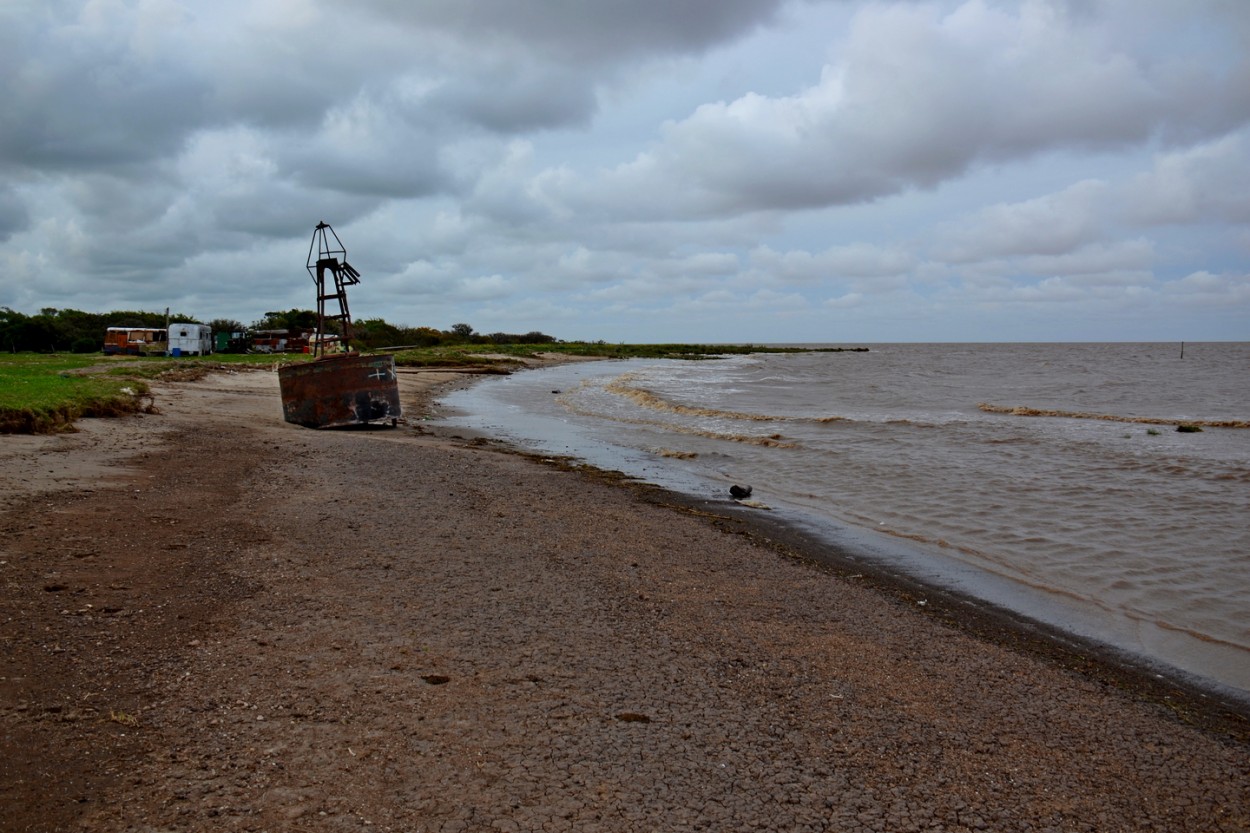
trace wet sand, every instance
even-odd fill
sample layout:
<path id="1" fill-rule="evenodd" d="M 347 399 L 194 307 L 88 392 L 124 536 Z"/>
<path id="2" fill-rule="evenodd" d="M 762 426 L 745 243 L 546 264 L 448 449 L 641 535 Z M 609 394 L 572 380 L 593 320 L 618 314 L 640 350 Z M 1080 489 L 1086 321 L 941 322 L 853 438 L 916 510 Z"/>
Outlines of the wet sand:
<path id="1" fill-rule="evenodd" d="M 87 423 L 81 433 L 56 437 L 0 437 L 0 651 L 0 830 L 518 830 L 1242 831 L 1250 829 L 1250 730 L 1245 712 L 965 604 L 828 557 L 818 566 L 807 542 L 730 503 L 697 503 L 561 462 L 530 459 L 476 438 L 423 428 L 430 392 L 447 374 L 405 374 L 401 382 L 409 424 L 394 430 L 315 432 L 282 423 L 274 373 L 221 374 L 157 390 L 159 415 Z"/>

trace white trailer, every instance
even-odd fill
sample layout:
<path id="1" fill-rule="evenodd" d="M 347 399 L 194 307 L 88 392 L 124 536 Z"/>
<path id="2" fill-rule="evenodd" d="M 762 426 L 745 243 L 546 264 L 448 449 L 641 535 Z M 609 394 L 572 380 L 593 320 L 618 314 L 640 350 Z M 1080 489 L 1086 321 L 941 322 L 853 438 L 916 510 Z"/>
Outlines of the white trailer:
<path id="1" fill-rule="evenodd" d="M 207 355 L 213 352 L 213 340 L 211 328 L 207 325 L 190 323 L 174 323 L 168 327 L 168 352 L 170 356 L 201 355 Z"/>

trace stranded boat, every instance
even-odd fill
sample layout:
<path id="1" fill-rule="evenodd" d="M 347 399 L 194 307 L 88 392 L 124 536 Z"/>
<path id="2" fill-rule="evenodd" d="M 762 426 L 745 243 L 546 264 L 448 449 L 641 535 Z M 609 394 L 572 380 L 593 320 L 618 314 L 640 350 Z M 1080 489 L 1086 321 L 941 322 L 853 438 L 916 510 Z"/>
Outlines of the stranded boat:
<path id="1" fill-rule="evenodd" d="M 328 345 L 348 342 L 353 334 L 345 287 L 359 283 L 360 273 L 347 263 L 345 248 L 329 224 L 321 221 L 314 231 L 306 266 L 315 283 L 318 302 L 318 336 L 309 343 L 315 357 L 312 361 L 286 365 L 279 370 L 284 419 L 291 423 L 312 428 L 334 428 L 390 421 L 393 427 L 402 415 L 393 356 L 364 355 L 354 352 L 327 354 Z M 341 332 L 341 343 L 325 338 L 327 322 L 336 322 Z M 328 304 L 337 303 L 337 312 L 326 310 Z M 327 288 L 327 277 L 332 278 L 333 284 Z"/>

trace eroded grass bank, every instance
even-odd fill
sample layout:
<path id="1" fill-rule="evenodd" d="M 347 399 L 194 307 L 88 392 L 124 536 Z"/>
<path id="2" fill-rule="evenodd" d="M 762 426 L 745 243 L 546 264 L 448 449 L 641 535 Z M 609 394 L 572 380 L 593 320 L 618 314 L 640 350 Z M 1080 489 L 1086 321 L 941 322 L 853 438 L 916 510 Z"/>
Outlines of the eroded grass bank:
<path id="1" fill-rule="evenodd" d="M 47 433 L 72 432 L 76 421 L 83 418 L 113 417 L 156 410 L 149 385 L 150 380 L 195 380 L 214 370 L 242 365 L 273 364 L 274 358 L 255 356 L 214 357 L 210 359 L 184 359 L 121 357 L 105 357 L 100 354 L 18 354 L 0 354 L 0 433 Z"/>

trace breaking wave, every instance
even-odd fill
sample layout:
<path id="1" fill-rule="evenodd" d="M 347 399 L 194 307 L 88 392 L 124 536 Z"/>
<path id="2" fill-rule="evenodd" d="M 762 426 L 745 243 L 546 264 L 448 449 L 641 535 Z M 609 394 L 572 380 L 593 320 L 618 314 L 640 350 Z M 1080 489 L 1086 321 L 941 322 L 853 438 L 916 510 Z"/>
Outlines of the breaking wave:
<path id="1" fill-rule="evenodd" d="M 690 416 L 758 422 L 778 422 L 797 421 L 825 423 L 845 420 L 840 416 L 804 418 L 748 413 L 684 405 L 672 402 L 647 389 L 630 384 L 636 378 L 636 374 L 625 374 L 602 385 L 603 390 L 629 400 L 638 406 L 651 410 Z"/>
<path id="2" fill-rule="evenodd" d="M 569 412 L 583 416 L 614 421 L 619 423 L 648 426 L 661 429 L 666 432 L 697 436 L 730 442 L 773 448 L 796 448 L 797 444 L 787 440 L 781 435 L 776 433 L 765 436 L 745 434 L 734 434 L 684 426 L 679 424 L 619 415 L 609 414 L 579 406 L 567 393 L 557 397 L 557 401 Z M 705 416 L 709 414 L 698 414 Z"/>
<path id="3" fill-rule="evenodd" d="M 984 412 L 1021 416 L 1044 417 L 1056 417 L 1157 425 L 1188 425 L 1204 427 L 1229 428 L 1245 429 L 1250 427 L 1250 420 L 1199 420 L 1130 416 L 1033 408 L 1025 406 L 1006 406 L 978 402 L 978 408 Z"/>

